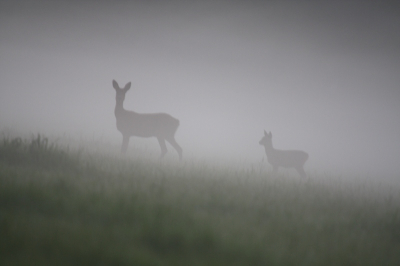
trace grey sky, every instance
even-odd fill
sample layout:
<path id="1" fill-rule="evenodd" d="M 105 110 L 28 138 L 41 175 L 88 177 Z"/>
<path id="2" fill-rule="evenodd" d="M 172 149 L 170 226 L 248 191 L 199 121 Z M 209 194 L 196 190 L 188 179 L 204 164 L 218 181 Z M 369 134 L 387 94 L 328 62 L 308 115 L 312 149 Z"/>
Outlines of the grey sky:
<path id="1" fill-rule="evenodd" d="M 274 148 L 306 150 L 311 156 L 305 168 L 322 167 L 328 169 L 353 169 L 361 172 L 400 173 L 398 162 L 400 157 L 400 49 L 400 5 L 385 1 L 246 1 L 113 1 L 2 1 L 0 5 L 0 127 L 17 127 L 30 132 L 99 135 L 118 140 L 122 137 L 116 129 L 114 113 L 115 93 L 110 82 L 115 78 L 122 86 L 131 80 L 132 88 L 126 96 L 125 108 L 139 112 L 168 112 L 182 122 L 175 137 L 186 153 L 225 158 L 236 158 L 258 163 L 264 155 L 264 149 L 258 145 L 264 130 L 272 131 Z M 131 143 L 139 142 L 157 146 L 157 140 L 132 138 Z"/>

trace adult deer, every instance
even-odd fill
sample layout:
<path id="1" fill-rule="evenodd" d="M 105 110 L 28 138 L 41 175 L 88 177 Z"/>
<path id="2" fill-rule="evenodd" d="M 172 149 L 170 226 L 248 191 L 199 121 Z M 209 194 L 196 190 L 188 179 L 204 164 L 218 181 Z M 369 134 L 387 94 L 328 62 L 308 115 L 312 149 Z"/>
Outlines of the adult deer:
<path id="1" fill-rule="evenodd" d="M 272 141 L 272 132 L 267 133 L 264 129 L 264 136 L 259 142 L 260 145 L 264 146 L 268 161 L 273 167 L 273 172 L 276 173 L 279 167 L 290 168 L 295 168 L 301 177 L 305 178 L 306 174 L 303 167 L 309 156 L 306 152 L 297 150 L 278 150 L 273 148 Z"/>
<path id="2" fill-rule="evenodd" d="M 117 128 L 121 133 L 123 137 L 121 152 L 125 154 L 129 143 L 129 139 L 131 136 L 146 137 L 157 137 L 161 150 L 160 159 L 167 153 L 166 141 L 168 141 L 175 149 L 178 153 L 180 161 L 182 158 L 182 149 L 176 141 L 174 136 L 179 124 L 179 120 L 166 113 L 157 113 L 143 114 L 130 111 L 124 109 L 123 104 L 126 92 L 131 88 L 131 82 L 127 83 L 124 88 L 120 88 L 117 82 L 113 80 L 113 86 L 116 92 L 116 103 L 115 110 L 116 124 Z"/>

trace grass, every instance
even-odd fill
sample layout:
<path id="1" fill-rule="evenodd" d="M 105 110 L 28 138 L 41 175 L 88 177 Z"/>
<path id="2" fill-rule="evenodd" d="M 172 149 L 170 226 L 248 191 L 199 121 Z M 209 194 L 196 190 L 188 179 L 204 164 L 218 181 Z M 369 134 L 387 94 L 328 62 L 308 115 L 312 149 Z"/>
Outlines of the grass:
<path id="1" fill-rule="evenodd" d="M 372 181 L 330 179 L 312 175 L 307 181 L 284 176 L 272 177 L 268 173 L 202 163 L 194 161 L 178 164 L 137 160 L 105 153 L 92 153 L 83 149 L 75 151 L 49 143 L 48 139 L 38 136 L 30 140 L 3 138 L 0 147 L 0 265 L 400 265 L 400 196 L 398 188 L 387 189 Z"/>

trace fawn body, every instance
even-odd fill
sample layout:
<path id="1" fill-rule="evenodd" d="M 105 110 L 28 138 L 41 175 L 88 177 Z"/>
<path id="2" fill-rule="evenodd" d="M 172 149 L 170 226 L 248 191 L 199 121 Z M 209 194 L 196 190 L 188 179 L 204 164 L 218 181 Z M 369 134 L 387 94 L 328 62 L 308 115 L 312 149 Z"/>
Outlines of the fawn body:
<path id="1" fill-rule="evenodd" d="M 268 162 L 273 166 L 273 172 L 276 173 L 279 167 L 290 168 L 295 168 L 301 177 L 305 178 L 306 174 L 303 167 L 309 156 L 306 152 L 297 150 L 282 150 L 274 149 L 272 143 L 272 132 L 267 133 L 264 129 L 264 137 L 260 140 L 259 144 L 265 147 L 265 150 L 267 157 Z"/>

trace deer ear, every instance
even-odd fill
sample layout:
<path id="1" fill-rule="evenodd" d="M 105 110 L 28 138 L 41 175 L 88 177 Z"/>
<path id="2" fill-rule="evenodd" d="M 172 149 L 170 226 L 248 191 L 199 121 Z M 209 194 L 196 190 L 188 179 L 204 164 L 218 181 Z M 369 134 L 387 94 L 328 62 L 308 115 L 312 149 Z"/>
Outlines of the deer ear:
<path id="1" fill-rule="evenodd" d="M 112 82 L 114 89 L 117 89 L 115 90 L 120 89 L 118 84 L 114 79 Z"/>
<path id="2" fill-rule="evenodd" d="M 270 130 L 269 135 L 269 137 L 272 138 L 272 134 Z"/>
<path id="3" fill-rule="evenodd" d="M 127 91 L 129 90 L 131 86 L 131 82 L 129 82 L 125 85 L 124 90 Z"/>

